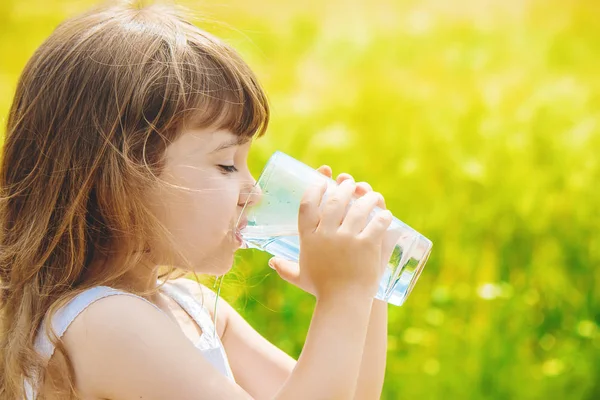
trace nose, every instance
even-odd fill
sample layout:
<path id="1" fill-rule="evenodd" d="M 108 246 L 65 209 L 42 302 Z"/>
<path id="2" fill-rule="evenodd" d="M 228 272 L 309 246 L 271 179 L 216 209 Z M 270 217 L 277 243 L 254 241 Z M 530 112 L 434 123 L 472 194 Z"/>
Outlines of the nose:
<path id="1" fill-rule="evenodd" d="M 253 177 L 242 189 L 240 195 L 238 203 L 241 206 L 251 207 L 259 202 L 263 195 L 263 193 L 260 187 L 254 179 Z"/>

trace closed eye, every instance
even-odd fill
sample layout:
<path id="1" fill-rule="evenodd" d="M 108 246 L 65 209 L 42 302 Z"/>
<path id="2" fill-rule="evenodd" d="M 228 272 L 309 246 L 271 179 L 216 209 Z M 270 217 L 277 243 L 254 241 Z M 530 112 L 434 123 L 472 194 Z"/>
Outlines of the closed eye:
<path id="1" fill-rule="evenodd" d="M 226 173 L 233 173 L 238 171 L 236 167 L 233 165 L 218 165 L 218 167 L 224 171 Z"/>

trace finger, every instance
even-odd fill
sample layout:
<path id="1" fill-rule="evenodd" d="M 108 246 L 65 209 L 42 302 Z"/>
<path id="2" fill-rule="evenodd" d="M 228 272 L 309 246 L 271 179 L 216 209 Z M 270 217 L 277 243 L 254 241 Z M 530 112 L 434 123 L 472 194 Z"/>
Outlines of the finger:
<path id="1" fill-rule="evenodd" d="M 322 174 L 330 178 L 332 177 L 332 171 L 331 167 L 327 165 L 322 165 L 324 166 L 320 166 L 317 170 L 318 171 Z"/>
<path id="2" fill-rule="evenodd" d="M 322 229 L 326 231 L 336 231 L 339 227 L 346 213 L 347 207 L 351 200 L 355 189 L 355 182 L 350 179 L 344 181 L 329 194 L 322 207 L 321 221 L 319 222 L 318 229 Z"/>
<path id="3" fill-rule="evenodd" d="M 355 201 L 350 208 L 340 228 L 342 231 L 353 233 L 359 233 L 365 228 L 370 214 L 375 208 L 382 196 L 377 192 L 373 192 L 371 191 L 366 194 Z"/>
<path id="4" fill-rule="evenodd" d="M 358 182 L 357 185 L 356 196 L 359 197 L 363 196 L 367 193 L 373 191 L 373 190 L 370 184 L 366 182 Z M 387 209 L 386 202 L 385 204 L 385 199 L 382 195 L 377 204 L 377 208 L 378 207 L 382 209 Z"/>
<path id="5" fill-rule="evenodd" d="M 276 271 L 281 278 L 311 294 L 315 294 L 314 287 L 310 280 L 305 276 L 307 275 L 301 273 L 300 267 L 298 263 L 277 257 L 274 257 L 269 260 L 269 266 Z"/>
<path id="6" fill-rule="evenodd" d="M 327 186 L 327 182 L 321 182 L 311 186 L 304 194 L 300 203 L 298 219 L 298 228 L 300 233 L 314 232 L 320 221 L 320 209 L 319 209 L 322 197 L 326 190 Z"/>
<path id="7" fill-rule="evenodd" d="M 385 200 L 386 199 L 382 196 L 381 196 L 377 204 L 377 207 L 381 208 L 382 210 L 386 210 L 387 208 Z"/>
<path id="8" fill-rule="evenodd" d="M 359 235 L 360 237 L 374 241 L 378 243 L 381 242 L 387 229 L 390 225 L 393 218 L 391 212 L 388 210 L 383 210 L 376 213 L 373 217 L 368 223 L 364 229 Z"/>
<path id="9" fill-rule="evenodd" d="M 351 179 L 354 181 L 354 179 L 351 174 L 345 173 L 340 173 L 336 179 L 336 182 L 339 184 L 341 184 L 344 180 Z"/>
<path id="10" fill-rule="evenodd" d="M 357 188 L 355 194 L 359 197 L 364 195 L 369 192 L 373 190 L 371 186 L 366 182 L 357 182 Z"/>
<path id="11" fill-rule="evenodd" d="M 300 269 L 298 263 L 283 259 L 274 257 L 269 260 L 268 265 L 277 272 L 280 277 L 289 282 L 296 285 L 300 275 Z"/>

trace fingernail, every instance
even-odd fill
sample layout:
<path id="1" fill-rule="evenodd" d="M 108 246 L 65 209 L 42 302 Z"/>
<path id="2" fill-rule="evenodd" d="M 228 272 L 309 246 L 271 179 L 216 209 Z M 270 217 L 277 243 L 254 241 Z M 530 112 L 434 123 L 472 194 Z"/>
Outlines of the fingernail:
<path id="1" fill-rule="evenodd" d="M 275 269 L 275 258 L 271 258 L 268 262 L 269 267 L 273 269 Z"/>

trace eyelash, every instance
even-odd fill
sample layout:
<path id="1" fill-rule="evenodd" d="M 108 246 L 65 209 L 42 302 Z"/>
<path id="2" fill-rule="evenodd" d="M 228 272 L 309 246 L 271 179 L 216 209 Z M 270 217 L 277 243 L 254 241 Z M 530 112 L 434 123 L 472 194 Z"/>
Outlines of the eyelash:
<path id="1" fill-rule="evenodd" d="M 218 165 L 218 167 L 222 169 L 225 173 L 233 173 L 238 171 L 236 167 L 232 165 Z"/>

